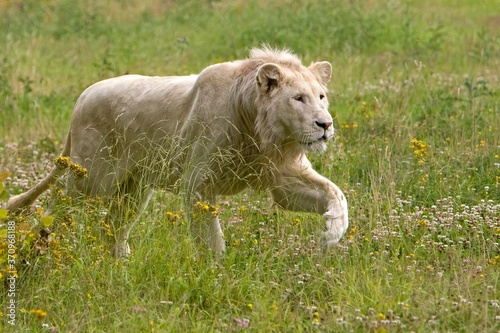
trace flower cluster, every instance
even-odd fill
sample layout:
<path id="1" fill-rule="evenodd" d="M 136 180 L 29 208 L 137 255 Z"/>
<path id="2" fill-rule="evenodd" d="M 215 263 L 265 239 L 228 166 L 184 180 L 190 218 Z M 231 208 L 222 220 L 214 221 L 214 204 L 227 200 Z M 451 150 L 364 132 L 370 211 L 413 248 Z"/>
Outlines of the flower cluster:
<path id="1" fill-rule="evenodd" d="M 212 205 L 206 202 L 201 202 L 199 201 L 195 203 L 192 215 L 193 218 L 199 217 L 200 215 L 204 215 L 209 214 L 213 217 L 216 217 L 218 214 L 218 210 L 219 210 L 217 205 Z"/>
<path id="2" fill-rule="evenodd" d="M 72 163 L 69 157 L 65 156 L 60 156 L 54 159 L 54 161 L 55 165 L 60 169 L 65 169 L 69 167 Z"/>
<path id="3" fill-rule="evenodd" d="M 71 161 L 69 157 L 65 156 L 60 156 L 54 159 L 54 161 L 55 165 L 60 169 L 65 169 L 69 167 L 70 169 L 77 178 L 84 178 L 88 176 L 88 172 L 86 168 L 84 168 L 78 164 Z"/>
<path id="4" fill-rule="evenodd" d="M 312 323 L 316 325 L 319 325 L 321 322 L 320 316 L 318 311 L 316 308 L 313 312 L 313 316 Z"/>
<path id="5" fill-rule="evenodd" d="M 171 211 L 167 211 L 166 213 L 166 217 L 169 222 L 173 225 L 180 224 L 184 224 L 184 222 L 182 218 L 182 211 L 175 213 Z"/>
<path id="6" fill-rule="evenodd" d="M 84 178 L 88 176 L 88 172 L 86 168 L 81 167 L 79 164 L 74 163 L 70 165 L 70 168 L 71 170 L 77 178 Z"/>
<path id="7" fill-rule="evenodd" d="M 409 148 L 412 149 L 414 154 L 418 161 L 418 163 L 423 163 L 426 161 L 428 153 L 430 146 L 422 141 L 415 138 L 414 137 L 411 141 Z"/>
<path id="8" fill-rule="evenodd" d="M 30 310 L 29 313 L 39 320 L 43 320 L 46 316 L 47 315 L 46 311 L 39 309 L 32 309 L 34 310 Z"/>

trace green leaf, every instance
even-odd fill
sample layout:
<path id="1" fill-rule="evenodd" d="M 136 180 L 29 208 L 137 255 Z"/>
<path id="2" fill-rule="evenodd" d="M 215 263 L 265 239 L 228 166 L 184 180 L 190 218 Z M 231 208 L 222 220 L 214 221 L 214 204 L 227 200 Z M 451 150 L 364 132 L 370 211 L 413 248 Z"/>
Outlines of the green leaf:
<path id="1" fill-rule="evenodd" d="M 8 214 L 8 211 L 5 209 L 0 208 L 0 219 L 4 219 L 7 218 Z"/>
<path id="2" fill-rule="evenodd" d="M 0 182 L 0 194 L 3 192 L 4 188 L 4 186 L 2 182 Z"/>
<path id="3" fill-rule="evenodd" d="M 4 172 L 0 173 L 0 182 L 2 182 L 6 180 L 10 175 L 10 173 L 8 172 Z"/>
<path id="4" fill-rule="evenodd" d="M 10 198 L 10 194 L 9 191 L 5 190 L 2 192 L 0 192 L 0 201 L 6 201 Z"/>
<path id="5" fill-rule="evenodd" d="M 8 230 L 6 229 L 0 229 L 0 238 L 7 238 L 8 232 Z"/>
<path id="6" fill-rule="evenodd" d="M 46 216 L 40 219 L 41 223 L 46 227 L 49 227 L 53 222 L 55 218 L 56 217 L 52 216 L 48 215 L 50 216 Z"/>

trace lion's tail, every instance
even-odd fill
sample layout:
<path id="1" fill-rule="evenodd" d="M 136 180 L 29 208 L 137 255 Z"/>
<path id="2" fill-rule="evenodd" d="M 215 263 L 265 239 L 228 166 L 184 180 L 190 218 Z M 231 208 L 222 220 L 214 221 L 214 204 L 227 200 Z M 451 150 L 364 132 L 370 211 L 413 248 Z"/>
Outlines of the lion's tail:
<path id="1" fill-rule="evenodd" d="M 48 175 L 44 178 L 32 188 L 26 192 L 12 197 L 9 199 L 6 205 L 6 209 L 12 212 L 16 211 L 22 208 L 32 204 L 41 194 L 49 188 L 49 186 L 55 182 L 55 180 L 65 173 L 66 169 L 61 169 L 55 166 Z M 70 134 L 68 134 L 66 141 L 65 146 L 60 156 L 69 156 L 71 147 L 71 143 Z"/>

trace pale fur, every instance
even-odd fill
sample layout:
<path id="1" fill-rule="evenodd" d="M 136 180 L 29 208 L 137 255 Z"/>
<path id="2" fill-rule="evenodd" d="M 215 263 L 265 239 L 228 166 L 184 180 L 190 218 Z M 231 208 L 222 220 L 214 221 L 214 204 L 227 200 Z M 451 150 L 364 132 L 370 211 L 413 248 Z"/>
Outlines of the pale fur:
<path id="1" fill-rule="evenodd" d="M 151 188 L 158 187 L 184 194 L 186 215 L 196 239 L 207 244 L 217 253 L 224 251 L 224 241 L 218 217 L 208 214 L 192 218 L 192 207 L 197 200 L 216 205 L 216 196 L 236 193 L 247 187 L 258 189 L 269 189 L 276 203 L 286 209 L 320 213 L 326 218 L 326 229 L 321 236 L 321 244 L 327 248 L 337 243 L 348 228 L 347 201 L 340 189 L 330 181 L 313 170 L 305 154 L 306 150 L 325 151 L 327 142 L 333 135 L 332 118 L 328 111 L 326 86 L 331 77 L 331 64 L 322 61 L 305 68 L 298 57 L 286 50 L 275 50 L 266 48 L 252 50 L 248 59 L 209 66 L 198 75 L 178 77 L 150 77 L 135 75 L 127 75 L 98 82 L 85 90 L 75 104 L 65 148 L 62 155 L 88 169 L 89 175 L 84 180 L 68 176 L 67 187 L 68 193 L 99 196 L 110 199 L 111 207 L 110 216 L 114 222 L 116 236 L 115 255 L 122 256 L 128 253 L 127 237 L 134 221 L 126 221 L 131 210 L 142 211 L 151 196 Z M 63 172 L 55 169 L 29 192 L 10 198 L 6 208 L 14 210 L 30 204 Z"/>

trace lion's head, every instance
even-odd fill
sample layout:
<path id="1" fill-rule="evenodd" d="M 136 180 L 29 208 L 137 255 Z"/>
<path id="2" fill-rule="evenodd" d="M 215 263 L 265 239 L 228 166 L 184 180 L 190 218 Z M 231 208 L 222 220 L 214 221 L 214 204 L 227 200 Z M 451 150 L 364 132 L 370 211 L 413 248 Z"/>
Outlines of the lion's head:
<path id="1" fill-rule="evenodd" d="M 311 150 L 321 152 L 326 151 L 326 141 L 332 138 L 334 131 L 332 124 L 332 118 L 328 111 L 329 104 L 326 93 L 326 86 L 331 77 L 332 67 L 329 62 L 317 62 L 308 67 L 302 66 L 299 59 L 286 51 L 279 52 L 259 49 L 252 52 L 252 57 L 262 59 L 263 63 L 258 68 L 256 74 L 257 96 L 256 102 L 259 107 L 259 113 L 257 117 L 257 128 L 261 141 L 292 149 Z"/>

